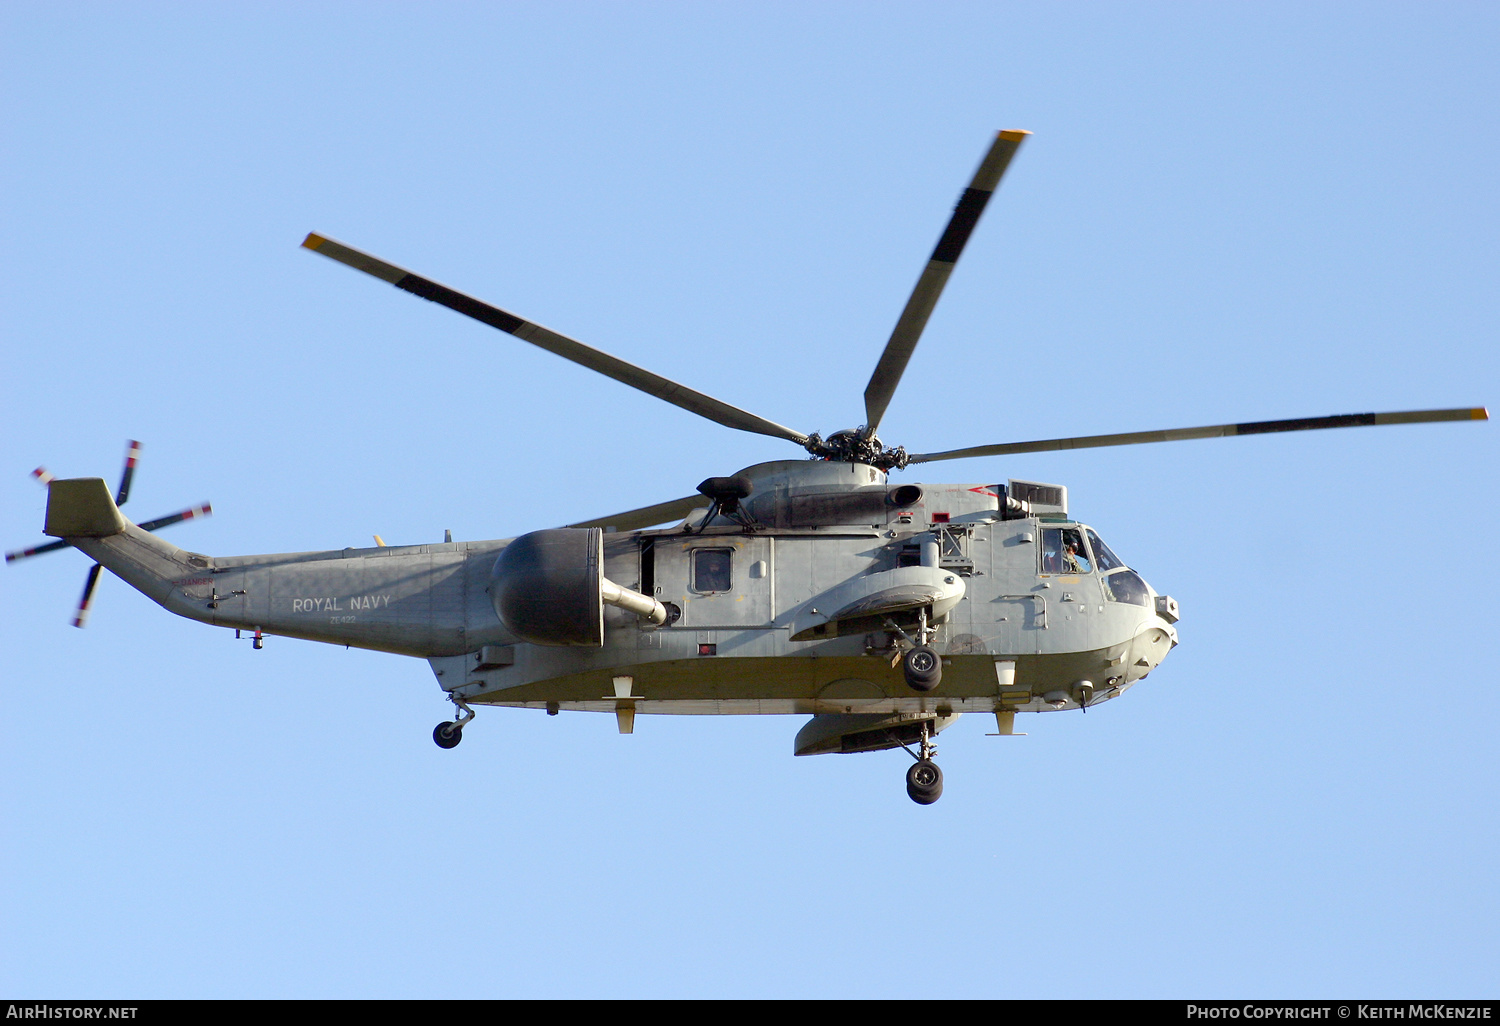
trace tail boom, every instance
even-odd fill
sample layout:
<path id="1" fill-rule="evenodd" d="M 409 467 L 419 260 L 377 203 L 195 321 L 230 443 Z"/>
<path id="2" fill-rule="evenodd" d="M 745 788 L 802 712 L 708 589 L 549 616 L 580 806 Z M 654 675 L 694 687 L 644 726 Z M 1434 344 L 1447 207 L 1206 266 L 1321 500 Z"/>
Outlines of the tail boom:
<path id="1" fill-rule="evenodd" d="M 489 566 L 504 543 L 466 543 L 213 558 L 179 549 L 148 531 L 121 515 L 102 479 L 51 482 L 46 533 L 59 537 L 171 612 L 213 625 L 428 658 L 466 653 L 476 645 L 514 642 L 495 616 L 486 592 Z"/>

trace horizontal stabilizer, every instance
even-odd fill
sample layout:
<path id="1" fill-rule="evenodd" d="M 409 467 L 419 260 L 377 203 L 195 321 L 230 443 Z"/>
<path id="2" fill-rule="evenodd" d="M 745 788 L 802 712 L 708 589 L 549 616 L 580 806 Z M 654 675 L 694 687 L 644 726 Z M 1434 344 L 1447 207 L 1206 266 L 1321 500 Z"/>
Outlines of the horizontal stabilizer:
<path id="1" fill-rule="evenodd" d="M 55 479 L 48 484 L 49 495 L 44 534 L 59 538 L 80 537 L 108 537 L 124 532 L 127 522 L 117 507 L 106 482 L 99 478 Z"/>

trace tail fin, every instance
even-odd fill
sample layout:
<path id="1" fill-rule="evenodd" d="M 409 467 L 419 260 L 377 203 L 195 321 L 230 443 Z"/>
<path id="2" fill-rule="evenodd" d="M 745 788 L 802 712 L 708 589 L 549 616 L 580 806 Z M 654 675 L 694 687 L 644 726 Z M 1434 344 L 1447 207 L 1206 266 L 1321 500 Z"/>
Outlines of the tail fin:
<path id="1" fill-rule="evenodd" d="M 101 538 L 119 534 L 125 530 L 128 522 L 120 512 L 105 481 L 99 478 L 54 479 L 48 483 L 49 495 L 44 533 L 54 537 L 65 538 L 74 537 Z"/>

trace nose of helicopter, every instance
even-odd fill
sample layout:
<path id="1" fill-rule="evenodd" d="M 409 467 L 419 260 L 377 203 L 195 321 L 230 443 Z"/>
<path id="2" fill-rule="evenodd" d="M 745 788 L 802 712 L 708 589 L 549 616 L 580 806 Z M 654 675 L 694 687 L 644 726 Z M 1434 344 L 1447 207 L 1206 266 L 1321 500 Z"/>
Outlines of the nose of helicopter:
<path id="1" fill-rule="evenodd" d="M 1179 618 L 1179 607 L 1175 599 L 1168 595 L 1159 594 L 1148 584 L 1155 614 L 1144 622 L 1132 642 L 1127 656 L 1126 679 L 1129 683 L 1143 678 L 1159 665 L 1178 643 L 1178 633 L 1175 625 Z"/>
<path id="2" fill-rule="evenodd" d="M 1161 663 L 1177 642 L 1177 629 L 1157 616 L 1155 623 L 1147 622 L 1133 640 L 1126 658 L 1125 682 L 1132 682 L 1144 678 Z"/>

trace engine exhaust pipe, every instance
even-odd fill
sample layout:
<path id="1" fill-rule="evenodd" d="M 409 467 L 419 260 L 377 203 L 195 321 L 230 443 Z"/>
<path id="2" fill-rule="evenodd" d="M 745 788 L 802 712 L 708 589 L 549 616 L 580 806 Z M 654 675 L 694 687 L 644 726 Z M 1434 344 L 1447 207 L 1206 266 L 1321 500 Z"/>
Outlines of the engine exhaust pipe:
<path id="1" fill-rule="evenodd" d="M 666 622 L 667 612 L 663 604 L 654 598 L 618 585 L 606 578 L 601 578 L 601 596 L 604 603 L 626 610 L 658 626 Z"/>

